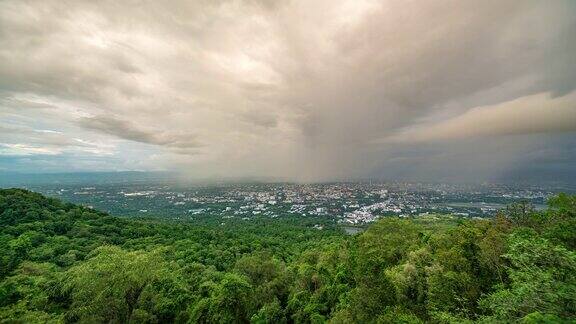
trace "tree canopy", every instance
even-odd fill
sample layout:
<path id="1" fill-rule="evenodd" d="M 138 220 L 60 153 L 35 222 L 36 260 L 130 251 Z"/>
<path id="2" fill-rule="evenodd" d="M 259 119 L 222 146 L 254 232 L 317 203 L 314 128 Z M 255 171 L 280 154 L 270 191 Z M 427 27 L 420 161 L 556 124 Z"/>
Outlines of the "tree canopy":
<path id="1" fill-rule="evenodd" d="M 576 197 L 562 194 L 550 199 L 547 211 L 537 211 L 524 203 L 510 206 L 491 219 L 462 221 L 448 226 L 429 225 L 414 219 L 382 218 L 362 233 L 347 237 L 336 225 L 319 231 L 303 218 L 256 218 L 248 222 L 234 221 L 227 226 L 211 221 L 179 222 L 156 219 L 125 219 L 80 206 L 69 204 L 21 189 L 0 189 L 0 322 L 19 323 L 312 323 L 446 323 L 479 322 L 565 323 L 576 321 Z"/>

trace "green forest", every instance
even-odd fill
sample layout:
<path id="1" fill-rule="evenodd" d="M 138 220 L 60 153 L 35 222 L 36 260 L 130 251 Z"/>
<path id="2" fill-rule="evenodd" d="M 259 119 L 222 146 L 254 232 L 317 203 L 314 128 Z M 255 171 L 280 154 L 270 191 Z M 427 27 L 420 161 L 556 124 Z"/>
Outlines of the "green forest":
<path id="1" fill-rule="evenodd" d="M 309 323 L 460 323 L 473 322 L 496 323 L 576 323 L 576 196 L 561 194 L 549 199 L 546 211 L 536 211 L 529 204 L 519 203 L 508 206 L 491 219 L 481 220 L 461 219 L 450 222 L 423 222 L 416 219 L 382 218 L 360 234 L 347 235 L 335 224 L 315 229 L 318 219 L 301 217 L 255 218 L 249 221 L 229 220 L 224 224 L 217 220 L 181 221 L 121 218 L 21 189 L 0 189 L 0 323 Z"/>

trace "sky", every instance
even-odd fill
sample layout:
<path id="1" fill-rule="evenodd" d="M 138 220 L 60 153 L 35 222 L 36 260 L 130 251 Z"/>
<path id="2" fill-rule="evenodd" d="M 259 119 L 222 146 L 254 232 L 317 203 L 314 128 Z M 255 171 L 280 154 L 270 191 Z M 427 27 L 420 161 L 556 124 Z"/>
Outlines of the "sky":
<path id="1" fill-rule="evenodd" d="M 1 0 L 0 5 L 0 172 L 175 171 L 190 179 L 256 177 L 308 182 L 373 178 L 424 181 L 493 181 L 510 178 L 576 179 L 576 0 L 492 0 L 474 1 L 448 0 L 233 0 L 111 1 L 101 0 Z"/>

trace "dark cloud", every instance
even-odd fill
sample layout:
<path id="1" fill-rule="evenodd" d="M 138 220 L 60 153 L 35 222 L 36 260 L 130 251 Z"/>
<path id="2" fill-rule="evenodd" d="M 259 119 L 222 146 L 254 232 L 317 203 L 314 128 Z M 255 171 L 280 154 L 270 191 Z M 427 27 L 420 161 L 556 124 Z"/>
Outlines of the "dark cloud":
<path id="1" fill-rule="evenodd" d="M 106 134 L 111 135 L 128 140 L 147 144 L 158 145 L 178 149 L 178 152 L 186 152 L 186 150 L 200 147 L 200 145 L 196 140 L 195 136 L 190 134 L 174 134 L 143 129 L 126 120 L 122 120 L 112 116 L 101 116 L 85 117 L 79 120 L 79 125 L 84 128 L 97 131 Z"/>
<path id="2" fill-rule="evenodd" d="M 419 125 L 402 131 L 395 135 L 383 139 L 384 144 L 388 141 L 404 143 L 465 139 L 471 137 L 478 137 L 531 134 L 576 132 L 576 94 L 551 98 L 547 93 L 524 97 L 507 102 L 495 105 L 475 108 L 455 117 L 428 125 Z"/>
<path id="3" fill-rule="evenodd" d="M 0 2 L 0 93 L 2 97 L 0 114 L 33 129 L 50 129 L 62 133 L 52 139 L 94 143 L 117 160 L 129 160 L 142 151 L 138 143 L 151 144 L 141 161 L 148 166 L 193 170 L 198 177 L 204 174 L 242 176 L 273 176 L 308 181 L 390 174 L 423 175 L 429 170 L 442 174 L 457 170 L 473 177 L 497 176 L 546 144 L 555 145 L 557 136 L 574 132 L 576 73 L 576 16 L 575 1 L 499 0 L 473 1 L 445 0 L 422 1 L 374 0 L 315 1 L 295 0 L 285 1 L 247 0 L 143 2 L 117 1 L 7 0 Z M 34 131 L 11 137 L 12 144 L 43 145 Z M 561 142 L 564 149 L 572 148 L 575 143 Z M 492 156 L 491 162 L 478 152 Z M 469 158 L 485 163 L 470 163 Z"/>

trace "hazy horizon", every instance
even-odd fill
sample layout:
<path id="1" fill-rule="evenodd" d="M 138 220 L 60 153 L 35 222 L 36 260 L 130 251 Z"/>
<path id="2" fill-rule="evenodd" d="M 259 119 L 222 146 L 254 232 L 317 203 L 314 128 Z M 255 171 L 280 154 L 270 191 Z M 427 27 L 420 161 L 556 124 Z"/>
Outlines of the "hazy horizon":
<path id="1" fill-rule="evenodd" d="M 101 185 L 121 185 L 138 184 L 147 185 L 164 184 L 179 187 L 212 186 L 243 184 L 278 184 L 313 185 L 353 183 L 395 184 L 426 184 L 474 186 L 496 185 L 530 187 L 557 191 L 576 192 L 575 179 L 565 178 L 558 180 L 552 180 L 544 175 L 537 177 L 511 177 L 504 179 L 485 181 L 462 181 L 457 178 L 438 178 L 430 177 L 426 179 L 401 177 L 377 178 L 363 178 L 335 179 L 324 181 L 299 181 L 286 178 L 262 177 L 214 177 L 194 178 L 177 172 L 165 171 L 94 171 L 34 173 L 4 172 L 0 171 L 0 188 L 29 186 L 78 185 L 82 186 Z"/>
<path id="2" fill-rule="evenodd" d="M 327 1 L 277 1 L 255 0 L 231 1 L 112 1 L 8 0 L 0 2 L 0 174 L 139 171 L 175 172 L 187 179 L 273 178 L 299 182 L 380 179 L 443 182 L 525 181 L 574 182 L 576 174 L 576 1 L 542 1 L 379 1 L 367 0 Z"/>

